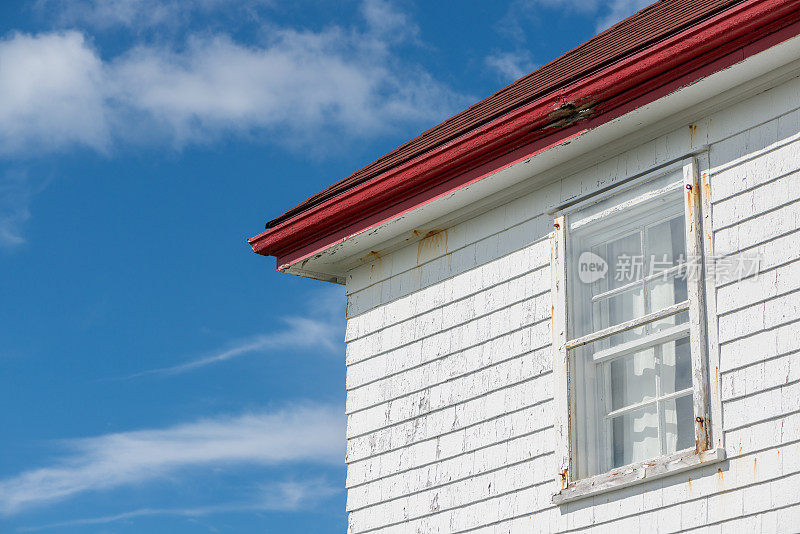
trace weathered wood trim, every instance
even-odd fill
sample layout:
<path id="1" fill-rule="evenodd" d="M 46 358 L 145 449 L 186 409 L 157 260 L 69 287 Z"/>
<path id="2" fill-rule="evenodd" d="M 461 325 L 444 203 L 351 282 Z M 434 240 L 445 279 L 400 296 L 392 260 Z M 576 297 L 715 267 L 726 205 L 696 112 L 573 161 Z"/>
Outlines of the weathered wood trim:
<path id="1" fill-rule="evenodd" d="M 694 270 L 690 266 L 687 278 L 687 291 L 689 303 L 690 342 L 692 367 L 692 377 L 694 389 L 693 399 L 695 419 L 695 452 L 702 452 L 710 447 L 709 431 L 710 421 L 708 406 L 707 384 L 708 378 L 707 365 L 705 299 L 704 285 L 705 273 L 702 237 L 701 187 L 696 157 L 687 160 L 684 166 L 685 202 L 686 253 L 690 263 L 695 262 Z"/>
<path id="2" fill-rule="evenodd" d="M 564 215 L 555 217 L 551 253 L 552 285 L 551 293 L 552 303 L 552 328 L 554 361 L 553 366 L 555 421 L 555 449 L 557 472 L 556 478 L 560 488 L 566 487 L 571 471 L 571 438 L 574 433 L 570 431 L 570 369 L 566 345 L 567 337 L 567 302 L 566 223 Z"/>
<path id="3" fill-rule="evenodd" d="M 711 434 L 710 439 L 712 447 L 723 448 L 725 444 L 722 423 L 722 402 L 720 372 L 720 351 L 718 339 L 718 318 L 716 305 L 717 299 L 717 288 L 713 273 L 705 272 L 704 280 L 705 298 L 707 356 L 708 365 L 707 370 L 707 395 Z M 697 166 L 700 176 L 702 212 L 702 219 L 701 238 L 704 257 L 707 264 L 715 258 L 714 253 L 713 208 L 712 204 L 710 162 L 709 154 L 706 152 L 697 156 Z"/>
<path id="4" fill-rule="evenodd" d="M 572 482 L 567 486 L 552 496 L 552 502 L 557 505 L 635 485 L 648 481 L 668 476 L 713 463 L 725 460 L 725 450 L 719 448 L 702 451 L 698 453 L 691 449 L 667 456 L 622 467 L 606 473 Z"/>

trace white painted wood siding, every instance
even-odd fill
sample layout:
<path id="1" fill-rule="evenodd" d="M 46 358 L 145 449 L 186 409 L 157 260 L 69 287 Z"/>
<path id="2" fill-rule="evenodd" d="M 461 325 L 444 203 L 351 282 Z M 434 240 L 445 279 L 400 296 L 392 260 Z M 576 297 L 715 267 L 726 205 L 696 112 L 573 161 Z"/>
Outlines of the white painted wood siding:
<path id="1" fill-rule="evenodd" d="M 598 153 L 599 164 L 451 228 L 435 232 L 419 243 L 388 254 L 373 252 L 374 260 L 348 275 L 347 380 L 347 472 L 349 532 L 398 534 L 467 532 L 501 534 L 521 532 L 697 532 L 793 532 L 800 528 L 800 282 L 800 82 L 795 78 L 702 120 L 612 157 Z M 718 325 L 708 325 L 719 342 L 720 369 L 711 368 L 710 396 L 722 401 L 724 436 L 713 437 L 728 453 L 725 462 L 556 507 L 550 497 L 556 491 L 550 253 L 553 220 L 546 210 L 708 145 L 715 255 L 755 252 L 763 258 L 759 277 L 718 286 L 716 297 Z"/>

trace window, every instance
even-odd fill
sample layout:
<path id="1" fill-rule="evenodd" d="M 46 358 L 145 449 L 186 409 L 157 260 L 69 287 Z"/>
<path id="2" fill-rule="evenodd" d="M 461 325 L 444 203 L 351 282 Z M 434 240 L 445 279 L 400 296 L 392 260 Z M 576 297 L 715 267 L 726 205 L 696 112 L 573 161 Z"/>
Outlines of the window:
<path id="1" fill-rule="evenodd" d="M 700 189 L 693 159 L 681 167 L 573 206 L 556 217 L 554 237 L 554 329 L 557 381 L 563 383 L 556 393 L 560 411 L 561 469 L 562 491 L 553 499 L 557 503 L 611 486 L 627 477 L 639 481 L 650 471 L 667 472 L 672 464 L 684 467 L 710 459 L 704 452 L 710 447 L 706 393 L 706 349 Z"/>

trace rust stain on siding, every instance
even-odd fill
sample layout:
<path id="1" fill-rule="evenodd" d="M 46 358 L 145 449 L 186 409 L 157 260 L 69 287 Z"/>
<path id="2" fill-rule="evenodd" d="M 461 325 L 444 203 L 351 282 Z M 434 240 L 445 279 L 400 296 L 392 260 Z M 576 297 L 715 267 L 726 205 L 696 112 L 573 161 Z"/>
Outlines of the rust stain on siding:
<path id="1" fill-rule="evenodd" d="M 434 229 L 425 233 L 422 238 L 418 243 L 417 262 L 417 266 L 435 256 L 437 252 L 444 255 L 447 251 L 447 239 L 448 233 L 447 229 Z M 420 231 L 414 230 L 414 235 L 418 236 L 423 234 Z"/>
<path id="2" fill-rule="evenodd" d="M 360 262 L 368 262 L 372 261 L 373 262 L 382 260 L 382 251 L 371 251 L 360 258 Z"/>
<path id="3" fill-rule="evenodd" d="M 374 276 L 374 271 L 376 266 L 380 266 L 382 262 L 382 258 L 381 251 L 370 251 L 369 253 L 363 256 L 360 260 L 363 262 L 371 262 L 370 271 L 370 277 Z"/>

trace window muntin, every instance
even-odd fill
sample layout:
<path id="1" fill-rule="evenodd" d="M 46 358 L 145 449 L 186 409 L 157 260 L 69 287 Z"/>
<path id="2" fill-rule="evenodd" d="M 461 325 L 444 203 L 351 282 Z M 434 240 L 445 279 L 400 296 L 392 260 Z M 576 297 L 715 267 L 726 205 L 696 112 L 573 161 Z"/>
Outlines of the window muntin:
<path id="1" fill-rule="evenodd" d="M 590 206 L 567 216 L 567 291 L 569 308 L 566 346 L 570 372 L 570 428 L 572 443 L 572 479 L 597 475 L 617 467 L 674 453 L 695 446 L 695 437 L 687 271 L 687 233 L 683 199 L 684 187 L 683 177 L 678 173 L 667 175 Z M 585 280 L 579 270 L 587 265 L 580 260 L 587 251 L 607 265 L 605 276 Z"/>

